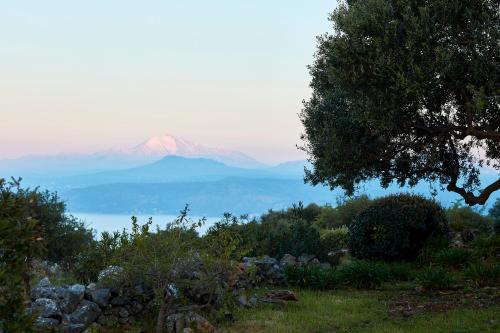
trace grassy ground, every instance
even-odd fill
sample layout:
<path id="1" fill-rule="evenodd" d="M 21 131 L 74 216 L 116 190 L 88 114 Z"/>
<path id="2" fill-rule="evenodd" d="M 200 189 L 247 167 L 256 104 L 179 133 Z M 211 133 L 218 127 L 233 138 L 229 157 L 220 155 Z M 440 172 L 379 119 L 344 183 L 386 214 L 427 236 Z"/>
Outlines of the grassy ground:
<path id="1" fill-rule="evenodd" d="M 499 304 L 483 308 L 462 308 L 448 309 L 444 312 L 426 311 L 422 313 L 411 315 L 390 314 L 389 305 L 396 295 L 389 291 L 349 291 L 317 292 L 304 290 L 299 292 L 299 302 L 289 303 L 284 306 L 274 305 L 262 305 L 255 309 L 245 310 L 238 313 L 236 322 L 223 328 L 224 332 L 281 333 L 359 332 L 385 332 L 389 333 L 404 332 L 444 332 L 448 333 L 489 332 L 500 332 L 500 308 Z"/>

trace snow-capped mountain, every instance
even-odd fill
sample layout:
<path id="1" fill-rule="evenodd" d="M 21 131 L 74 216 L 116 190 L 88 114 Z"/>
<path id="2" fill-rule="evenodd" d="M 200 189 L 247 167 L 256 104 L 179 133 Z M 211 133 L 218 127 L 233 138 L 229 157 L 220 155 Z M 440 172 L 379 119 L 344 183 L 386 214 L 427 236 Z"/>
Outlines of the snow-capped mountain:
<path id="1" fill-rule="evenodd" d="M 138 145 L 133 147 L 115 150 L 110 151 L 115 154 L 134 156 L 152 161 L 167 156 L 173 155 L 185 157 L 209 158 L 226 164 L 230 166 L 249 168 L 261 168 L 266 166 L 246 154 L 238 151 L 220 148 L 210 147 L 170 135 L 164 135 L 152 137 Z"/>
<path id="2" fill-rule="evenodd" d="M 178 156 L 192 158 L 208 158 L 234 167 L 247 168 L 263 168 L 267 166 L 239 151 L 210 147 L 169 135 L 163 135 L 150 138 L 136 146 L 114 149 L 103 150 L 92 154 L 78 154 L 70 153 L 51 155 L 31 155 L 9 160 L 0 160 L 0 177 L 23 176 L 51 177 L 93 173 L 101 171 L 132 168 L 155 162 L 166 156 Z"/>

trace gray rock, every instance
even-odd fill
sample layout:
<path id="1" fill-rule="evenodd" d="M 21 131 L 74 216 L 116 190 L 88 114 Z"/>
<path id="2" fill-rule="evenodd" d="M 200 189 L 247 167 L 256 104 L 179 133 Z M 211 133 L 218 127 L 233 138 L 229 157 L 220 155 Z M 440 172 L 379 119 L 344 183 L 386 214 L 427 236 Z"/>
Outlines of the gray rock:
<path id="1" fill-rule="evenodd" d="M 248 302 L 247 297 L 246 295 L 242 295 L 240 296 L 239 296 L 237 301 L 239 306 L 242 307 L 248 307 Z"/>
<path id="2" fill-rule="evenodd" d="M 130 299 L 128 297 L 122 296 L 118 296 L 111 299 L 110 304 L 114 306 L 122 306 L 126 305 L 130 303 Z"/>
<path id="3" fill-rule="evenodd" d="M 110 297 L 111 297 L 110 289 L 108 288 L 102 288 L 100 289 L 90 290 L 90 300 L 97 304 L 101 307 L 103 308 L 108 306 Z"/>
<path id="4" fill-rule="evenodd" d="M 301 254 L 303 255 L 299 256 L 297 260 L 300 265 L 306 265 L 310 263 L 315 257 L 314 255 L 306 254 Z"/>
<path id="5" fill-rule="evenodd" d="M 60 325 L 60 331 L 64 333 L 82 333 L 85 329 L 86 326 L 83 324 L 67 323 Z"/>
<path id="6" fill-rule="evenodd" d="M 99 273 L 98 278 L 98 284 L 103 287 L 118 287 L 123 283 L 124 279 L 124 270 L 122 267 L 118 266 L 110 266 L 105 269 Z"/>
<path id="7" fill-rule="evenodd" d="M 41 298 L 36 300 L 32 305 L 32 311 L 40 317 L 45 318 L 52 318 L 60 320 L 62 316 L 60 309 L 58 305 L 54 300 L 46 298 Z"/>
<path id="8" fill-rule="evenodd" d="M 205 318 L 198 314 L 194 312 L 187 312 L 185 313 L 180 313 L 171 315 L 166 317 L 165 324 L 168 332 L 175 333 L 180 333 L 186 328 L 190 327 L 194 327 L 196 332 L 216 332 L 216 330 Z"/>
<path id="9" fill-rule="evenodd" d="M 251 299 L 248 300 L 248 304 L 250 307 L 254 307 L 256 306 L 258 302 L 258 299 L 255 295 L 249 298 Z"/>
<path id="10" fill-rule="evenodd" d="M 97 319 L 101 313 L 101 310 L 98 304 L 85 300 L 83 300 L 76 310 L 70 315 L 70 319 L 71 323 L 76 324 L 83 324 L 85 327 L 89 325 Z"/>
<path id="11" fill-rule="evenodd" d="M 56 300 L 58 299 L 57 295 L 48 278 L 43 278 L 43 279 L 39 281 L 37 285 L 31 290 L 30 295 L 32 300 L 35 300 L 41 298 L 47 298 L 51 299 Z"/>
<path id="12" fill-rule="evenodd" d="M 69 313 L 75 311 L 79 304 L 84 298 L 85 290 L 85 286 L 78 284 L 70 286 L 66 289 L 62 302 L 61 300 L 61 305 L 64 312 Z"/>
<path id="13" fill-rule="evenodd" d="M 125 308 L 121 308 L 118 313 L 119 315 L 119 317 L 124 318 L 128 317 L 129 315 L 128 309 L 127 311 Z"/>
<path id="14" fill-rule="evenodd" d="M 281 260 L 280 262 L 281 266 L 293 266 L 297 265 L 297 258 L 294 256 L 290 254 L 285 254 Z"/>
<path id="15" fill-rule="evenodd" d="M 59 320 L 52 318 L 47 318 L 39 317 L 35 322 L 34 326 L 35 330 L 45 332 L 53 330 L 60 324 Z"/>

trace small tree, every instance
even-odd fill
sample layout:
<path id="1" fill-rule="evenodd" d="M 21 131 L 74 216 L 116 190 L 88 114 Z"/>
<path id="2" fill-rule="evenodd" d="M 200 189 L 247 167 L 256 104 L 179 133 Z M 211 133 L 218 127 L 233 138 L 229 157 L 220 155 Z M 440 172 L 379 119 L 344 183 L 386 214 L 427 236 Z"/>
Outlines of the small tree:
<path id="1" fill-rule="evenodd" d="M 500 12 L 497 1 L 489 0 L 464 1 L 460 0 L 349 0 L 341 2 L 331 17 L 335 34 L 320 37 L 315 61 L 311 68 L 313 96 L 305 105 L 301 117 L 305 129 L 303 149 L 309 154 L 314 169 L 306 174 L 306 179 L 314 184 L 326 183 L 333 188 L 341 186 L 350 196 L 363 181 L 379 177 L 384 188 L 394 181 L 401 185 L 414 186 L 421 180 L 439 183 L 463 197 L 467 205 L 484 204 L 492 193 L 500 189 L 500 180 L 498 176 L 480 190 L 479 176 L 481 167 L 487 165 L 500 172 L 500 96 L 499 92 L 500 66 Z"/>
<path id="2" fill-rule="evenodd" d="M 161 333 L 164 329 L 166 316 L 172 309 L 176 300 L 178 291 L 177 283 L 181 281 L 185 264 L 193 257 L 196 238 L 195 228 L 201 226 L 203 219 L 194 224 L 187 218 L 188 208 L 186 207 L 174 222 L 167 224 L 165 229 L 157 228 L 156 232 L 150 232 L 151 218 L 147 224 L 139 226 L 136 217 L 131 218 L 133 227 L 131 233 L 122 238 L 122 243 L 116 255 L 117 261 L 124 269 L 130 282 L 142 281 L 153 289 L 158 309 L 156 332 Z"/>
<path id="3" fill-rule="evenodd" d="M 500 199 L 497 199 L 493 206 L 492 207 L 489 211 L 489 215 L 493 220 L 495 232 L 498 235 L 500 235 Z"/>

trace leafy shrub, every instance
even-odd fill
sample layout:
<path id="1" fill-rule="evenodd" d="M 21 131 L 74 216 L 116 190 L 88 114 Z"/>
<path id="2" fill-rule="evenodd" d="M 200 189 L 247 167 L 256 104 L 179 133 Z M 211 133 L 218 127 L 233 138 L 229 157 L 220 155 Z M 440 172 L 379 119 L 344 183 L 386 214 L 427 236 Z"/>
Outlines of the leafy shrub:
<path id="1" fill-rule="evenodd" d="M 492 220 L 494 225 L 494 230 L 496 235 L 500 235 L 500 198 L 495 201 L 495 202 L 492 207 L 489 211 L 489 216 Z"/>
<path id="2" fill-rule="evenodd" d="M 328 252 L 337 250 L 348 247 L 349 229 L 345 226 L 332 229 L 321 230 L 321 244 L 323 249 Z"/>
<path id="3" fill-rule="evenodd" d="M 500 235 L 493 235 L 489 237 L 477 237 L 472 244 L 473 248 L 473 251 L 477 257 L 484 258 L 490 258 L 500 256 Z"/>
<path id="4" fill-rule="evenodd" d="M 452 278 L 447 270 L 441 267 L 429 267 L 424 270 L 418 274 L 417 278 L 420 284 L 424 289 L 431 290 L 440 290 L 449 288 L 453 281 Z"/>
<path id="5" fill-rule="evenodd" d="M 307 266 L 286 266 L 284 271 L 287 282 L 292 285 L 304 288 L 309 288 L 321 290 L 328 290 L 338 288 L 340 283 L 339 276 L 335 268 L 322 268 L 321 266 L 313 265 Z"/>
<path id="6" fill-rule="evenodd" d="M 443 250 L 448 249 L 449 245 L 449 241 L 448 237 L 444 236 L 434 236 L 426 240 L 418 255 L 417 260 L 418 263 L 423 264 L 432 262 L 435 253 L 439 252 Z"/>
<path id="7" fill-rule="evenodd" d="M 354 220 L 357 215 L 362 211 L 368 207 L 370 200 L 365 194 L 361 196 L 356 198 L 352 198 L 343 202 L 339 202 L 337 206 L 334 208 L 328 205 L 322 208 L 320 214 L 316 217 L 315 223 L 322 228 L 328 228 L 326 229 L 336 228 L 344 226 L 349 226 Z"/>
<path id="8" fill-rule="evenodd" d="M 372 289 L 378 287 L 384 282 L 389 281 L 391 278 L 390 272 L 386 265 L 376 262 L 361 260 L 357 260 L 349 263 L 338 268 L 339 278 L 342 284 L 356 288 L 363 289 Z"/>
<path id="9" fill-rule="evenodd" d="M 484 216 L 474 210 L 468 206 L 462 206 L 458 203 L 457 203 L 447 210 L 446 213 L 448 221 L 449 226 L 452 231 L 458 232 L 464 235 L 466 233 L 470 233 L 474 235 L 490 235 L 493 231 L 493 221 L 490 217 Z"/>
<path id="10" fill-rule="evenodd" d="M 468 250 L 457 248 L 448 248 L 450 249 L 445 249 L 438 252 L 433 256 L 433 260 L 435 263 L 450 267 L 454 267 L 457 268 L 465 265 L 472 260 L 472 253 Z"/>
<path id="11" fill-rule="evenodd" d="M 371 205 L 357 216 L 354 223 L 349 227 L 350 233 L 349 242 L 351 251 L 356 258 L 364 258 L 390 260 L 412 260 L 416 258 L 426 241 L 431 237 L 442 236 L 446 235 L 448 230 L 444 210 L 436 203 L 420 196 L 408 195 L 393 195 L 372 201 Z"/>
<path id="12" fill-rule="evenodd" d="M 384 263 L 386 266 L 386 268 L 389 273 L 390 280 L 399 281 L 408 281 L 413 280 L 414 276 L 414 273 L 412 267 L 407 263 L 395 262 L 391 262 L 393 263 Z"/>
<path id="13" fill-rule="evenodd" d="M 481 261 L 469 265 L 464 272 L 465 277 L 473 282 L 476 286 L 493 286 L 497 285 L 500 281 L 500 263 L 494 262 Z"/>
<path id="14" fill-rule="evenodd" d="M 36 192 L 22 189 L 18 180 L 8 183 L 0 177 L 0 332 L 32 332 L 33 318 L 26 313 L 24 304 L 25 298 L 25 292 L 29 289 L 30 267 L 31 259 L 39 255 L 42 251 L 41 232 L 38 222 L 33 217 L 32 204 L 40 200 Z"/>

